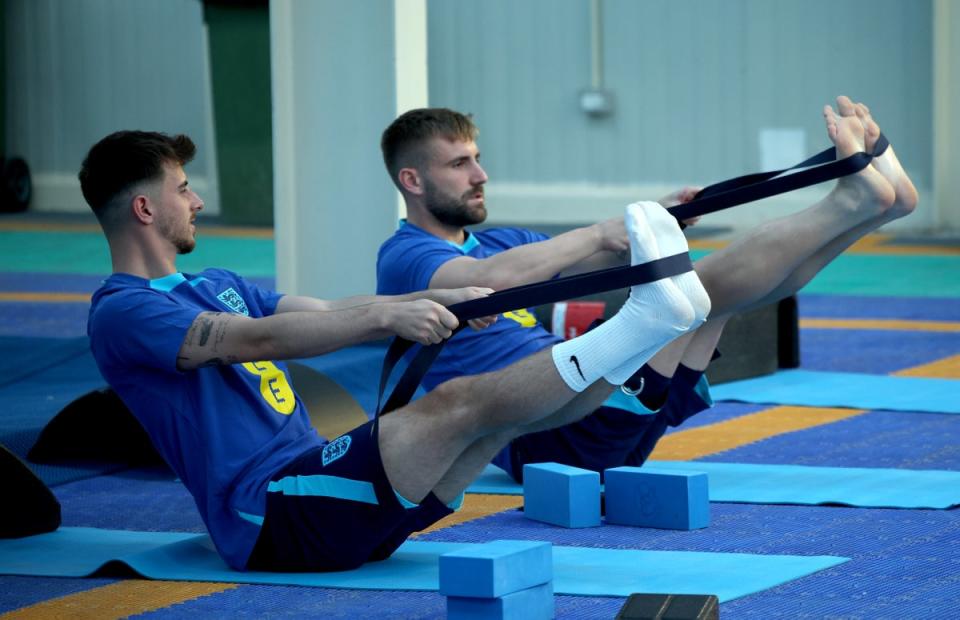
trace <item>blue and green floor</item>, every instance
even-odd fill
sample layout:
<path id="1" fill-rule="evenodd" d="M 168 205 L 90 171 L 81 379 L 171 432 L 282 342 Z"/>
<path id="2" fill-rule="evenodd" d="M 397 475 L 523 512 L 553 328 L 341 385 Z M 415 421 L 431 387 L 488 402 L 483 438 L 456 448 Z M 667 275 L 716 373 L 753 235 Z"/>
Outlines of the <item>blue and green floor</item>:
<path id="1" fill-rule="evenodd" d="M 525 519 L 518 509 L 523 500 L 512 496 L 470 495 L 464 510 L 418 537 L 422 540 L 474 542 L 505 538 L 540 540 L 583 547 L 844 556 L 850 561 L 764 591 L 726 602 L 720 607 L 723 618 L 952 618 L 960 602 L 960 514 L 957 509 L 930 510 L 712 503 L 710 527 L 690 532 L 609 526 L 580 530 L 557 528 Z M 802 369 L 955 379 L 960 399 L 960 243 L 911 242 L 875 235 L 842 256 L 811 283 L 799 297 Z M 102 383 L 84 356 L 85 319 L 90 295 L 110 269 L 106 245 L 94 223 L 39 221 L 24 217 L 0 221 L 0 335 L 5 379 L 0 384 L 7 408 L 0 420 L 0 442 L 22 454 L 41 425 L 67 402 Z M 653 457 L 724 462 L 960 471 L 960 417 L 951 414 L 763 405 L 721 402 L 665 437 Z M 107 573 L 90 579 L 0 576 L 0 618 L 97 617 L 340 617 L 443 618 L 445 599 L 435 592 L 367 591 L 285 586 L 152 581 Z M 186 491 L 164 471 L 136 470 L 67 475 L 55 469 L 40 470 L 63 507 L 63 525 L 132 530 L 203 532 L 199 515 Z M 273 240 L 268 230 L 202 229 L 203 238 L 196 253 L 182 258 L 184 272 L 215 264 L 271 283 L 273 275 Z M 559 596 L 555 597 L 559 618 L 613 618 L 625 600 L 620 597 Z"/>

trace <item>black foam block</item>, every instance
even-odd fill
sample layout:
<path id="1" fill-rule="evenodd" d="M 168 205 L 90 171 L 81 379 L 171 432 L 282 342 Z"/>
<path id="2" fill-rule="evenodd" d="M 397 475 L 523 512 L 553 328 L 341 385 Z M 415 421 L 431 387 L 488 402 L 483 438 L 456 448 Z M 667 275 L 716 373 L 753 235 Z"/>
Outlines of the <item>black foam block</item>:
<path id="1" fill-rule="evenodd" d="M 728 320 L 717 347 L 721 355 L 710 363 L 705 374 L 712 385 L 730 381 L 755 377 L 774 373 L 779 367 L 778 342 L 779 344 L 777 304 L 773 304 L 733 316 Z"/>
<path id="2" fill-rule="evenodd" d="M 61 509 L 58 501 L 50 490 L 35 474 L 28 465 L 5 447 L 0 444 L 0 478 L 4 485 L 5 508 L 0 511 L 0 538 L 16 538 L 54 531 L 61 525 Z"/>
<path id="3" fill-rule="evenodd" d="M 132 465 L 156 465 L 164 462 L 153 446 L 144 429 L 112 389 L 105 388 L 87 393 L 68 404 L 43 428 L 35 444 L 27 456 L 28 460 L 39 463 L 48 463 L 66 460 L 87 460 L 124 463 Z"/>
<path id="4" fill-rule="evenodd" d="M 796 368 L 800 366 L 799 319 L 798 305 L 796 296 L 791 296 L 780 301 L 778 305 L 778 362 L 780 368 Z"/>
<path id="5" fill-rule="evenodd" d="M 617 620 L 719 620 L 719 599 L 714 595 L 698 595 L 635 593 L 629 596 L 626 602 L 616 617 Z"/>

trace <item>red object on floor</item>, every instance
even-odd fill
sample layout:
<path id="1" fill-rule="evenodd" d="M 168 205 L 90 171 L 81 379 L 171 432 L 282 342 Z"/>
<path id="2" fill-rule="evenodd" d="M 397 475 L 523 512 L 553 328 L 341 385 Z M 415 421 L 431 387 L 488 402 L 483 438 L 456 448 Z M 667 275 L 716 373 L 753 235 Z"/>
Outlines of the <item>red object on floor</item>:
<path id="1" fill-rule="evenodd" d="M 552 332 L 563 339 L 571 339 L 586 332 L 593 321 L 604 316 L 605 302 L 601 301 L 573 301 L 554 303 L 552 315 Z"/>

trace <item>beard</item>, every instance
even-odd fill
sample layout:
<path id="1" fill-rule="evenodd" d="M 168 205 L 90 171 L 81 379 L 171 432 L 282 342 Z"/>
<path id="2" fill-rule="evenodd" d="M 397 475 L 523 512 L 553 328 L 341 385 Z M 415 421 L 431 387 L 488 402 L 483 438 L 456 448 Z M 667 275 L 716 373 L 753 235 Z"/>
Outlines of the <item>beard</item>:
<path id="1" fill-rule="evenodd" d="M 177 253 L 182 255 L 191 253 L 195 249 L 196 245 L 195 239 L 191 237 L 181 238 L 174 241 L 174 245 L 177 251 Z"/>
<path id="2" fill-rule="evenodd" d="M 190 228 L 190 222 L 183 227 L 178 229 L 168 225 L 161 225 L 161 232 L 166 239 L 173 245 L 178 254 L 189 254 L 195 249 L 196 245 L 195 234 Z"/>
<path id="3" fill-rule="evenodd" d="M 425 179 L 424 190 L 424 203 L 427 210 L 442 224 L 454 227 L 463 227 L 481 223 L 485 221 L 487 214 L 486 208 L 482 203 L 473 207 L 468 202 L 478 193 L 483 194 L 482 186 L 472 188 L 459 197 L 454 197 L 442 194 L 431 182 Z"/>

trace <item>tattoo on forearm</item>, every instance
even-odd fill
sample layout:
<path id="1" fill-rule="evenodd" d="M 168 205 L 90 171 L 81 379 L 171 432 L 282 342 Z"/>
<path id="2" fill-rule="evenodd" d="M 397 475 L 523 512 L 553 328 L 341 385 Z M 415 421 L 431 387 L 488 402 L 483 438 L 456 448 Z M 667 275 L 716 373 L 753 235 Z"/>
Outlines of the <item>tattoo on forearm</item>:
<path id="1" fill-rule="evenodd" d="M 209 319 L 203 318 L 198 321 L 200 322 L 199 346 L 205 346 L 209 338 L 214 322 Z"/>
<path id="2" fill-rule="evenodd" d="M 217 345 L 221 343 L 226 339 L 227 327 L 233 316 L 227 315 L 217 325 L 217 329 L 213 344 L 213 350 L 217 352 Z"/>
<path id="3" fill-rule="evenodd" d="M 234 354 L 227 354 L 222 351 L 220 345 L 226 341 L 228 324 L 236 317 L 230 313 L 209 312 L 198 316 L 188 331 L 185 342 L 189 349 L 182 351 L 187 354 L 177 358 L 188 365 L 205 357 L 212 356 L 204 361 L 198 363 L 196 367 L 204 367 L 235 364 L 239 362 L 239 357 Z"/>

